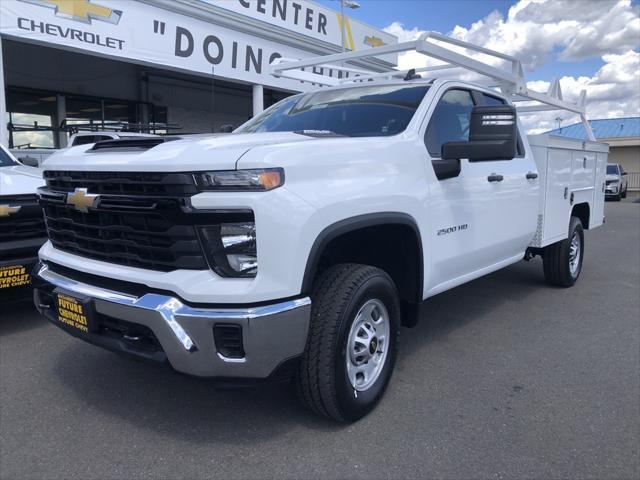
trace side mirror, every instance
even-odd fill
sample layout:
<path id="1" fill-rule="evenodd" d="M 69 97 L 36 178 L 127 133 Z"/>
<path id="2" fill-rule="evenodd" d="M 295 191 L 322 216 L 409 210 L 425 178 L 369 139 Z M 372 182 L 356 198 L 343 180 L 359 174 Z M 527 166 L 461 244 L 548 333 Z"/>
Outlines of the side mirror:
<path id="1" fill-rule="evenodd" d="M 458 141 L 445 143 L 442 147 L 442 159 L 460 159 L 465 158 L 471 161 L 512 160 L 517 154 L 517 116 L 515 107 L 508 105 L 498 106 L 477 106 L 472 109 L 470 124 L 469 141 Z"/>
<path id="2" fill-rule="evenodd" d="M 230 124 L 225 124 L 221 126 L 219 130 L 220 133 L 232 133 L 234 129 L 232 125 Z"/>
<path id="3" fill-rule="evenodd" d="M 17 160 L 22 164 L 27 166 L 38 167 L 38 159 L 30 156 L 23 156 L 25 157 L 17 158 Z"/>
<path id="4" fill-rule="evenodd" d="M 628 174 L 629 173 L 625 171 L 624 173 L 623 171 L 621 175 L 623 176 L 627 176 Z"/>

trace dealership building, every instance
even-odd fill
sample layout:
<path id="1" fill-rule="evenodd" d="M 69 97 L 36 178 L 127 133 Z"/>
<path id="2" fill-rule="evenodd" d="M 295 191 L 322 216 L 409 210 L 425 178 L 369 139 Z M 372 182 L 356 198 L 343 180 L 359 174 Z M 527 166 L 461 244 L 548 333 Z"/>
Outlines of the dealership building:
<path id="1" fill-rule="evenodd" d="M 158 133 L 199 133 L 217 131 L 225 124 L 237 126 L 273 103 L 291 94 L 313 88 L 312 84 L 271 76 L 269 63 L 279 57 L 297 59 L 340 52 L 343 48 L 357 50 L 398 42 L 395 36 L 343 16 L 339 12 L 306 0 L 3 0 L 0 4 L 0 93 L 0 142 L 13 148 L 60 148 L 66 146 L 70 128 L 113 128 L 123 124 Z M 383 57 L 354 63 L 354 68 L 381 71 L 395 63 L 395 57 Z M 343 73 L 330 71 L 330 75 L 339 76 Z"/>

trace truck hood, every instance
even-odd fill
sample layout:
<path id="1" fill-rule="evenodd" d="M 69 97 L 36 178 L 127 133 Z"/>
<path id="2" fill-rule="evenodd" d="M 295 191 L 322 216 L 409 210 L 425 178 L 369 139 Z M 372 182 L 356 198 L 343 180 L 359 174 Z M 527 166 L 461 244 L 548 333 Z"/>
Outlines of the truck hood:
<path id="1" fill-rule="evenodd" d="M 42 177 L 42 171 L 37 168 L 21 165 L 15 165 L 17 166 L 0 167 L 0 196 L 31 194 L 35 194 L 37 188 L 43 186 L 45 182 Z"/>
<path id="2" fill-rule="evenodd" d="M 83 145 L 62 150 L 48 157 L 43 164 L 44 170 L 120 171 L 134 171 L 138 172 L 149 171 L 174 172 L 212 170 L 227 170 L 236 168 L 236 162 L 250 149 L 257 146 L 282 145 L 307 141 L 315 141 L 315 138 L 289 132 L 273 132 L 269 133 L 241 134 L 217 134 L 197 135 L 161 144 L 148 150 L 120 151 L 114 149 L 90 152 L 91 145 Z"/>

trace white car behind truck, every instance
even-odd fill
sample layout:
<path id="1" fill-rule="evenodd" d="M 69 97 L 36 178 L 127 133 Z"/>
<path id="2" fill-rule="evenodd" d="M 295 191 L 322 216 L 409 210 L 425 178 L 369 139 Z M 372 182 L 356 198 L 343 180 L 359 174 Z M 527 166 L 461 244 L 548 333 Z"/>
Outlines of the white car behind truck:
<path id="1" fill-rule="evenodd" d="M 582 272 L 585 232 L 602 224 L 607 145 L 545 136 L 527 137 L 519 124 L 512 101 L 522 98 L 584 115 L 584 106 L 564 103 L 559 94 L 529 92 L 511 68 L 504 74 L 454 53 L 448 56 L 437 50 L 438 58 L 502 81 L 502 91 L 452 79 L 421 78 L 413 71 L 373 75 L 369 81 L 327 78 L 297 68 L 349 60 L 365 54 L 358 52 L 277 65 L 273 73 L 329 86 L 316 91 L 287 98 L 228 135 L 103 142 L 85 150 L 74 148 L 50 158 L 45 167 L 46 186 L 40 190 L 50 241 L 41 249 L 35 303 L 45 318 L 71 334 L 105 348 L 143 358 L 167 362 L 176 370 L 193 375 L 229 379 L 295 379 L 301 399 L 313 412 L 341 421 L 354 421 L 373 409 L 385 390 L 394 367 L 400 325 L 415 325 L 418 305 L 426 298 L 524 259 L 541 254 L 546 280 L 554 286 L 571 287 Z M 429 55 L 429 36 L 418 41 L 370 50 L 368 54 L 414 49 Z"/>
<path id="2" fill-rule="evenodd" d="M 615 163 L 608 163 L 606 169 L 606 175 L 605 179 L 606 183 L 605 188 L 605 198 L 613 198 L 618 201 L 627 196 L 628 184 L 628 174 L 622 165 Z"/>

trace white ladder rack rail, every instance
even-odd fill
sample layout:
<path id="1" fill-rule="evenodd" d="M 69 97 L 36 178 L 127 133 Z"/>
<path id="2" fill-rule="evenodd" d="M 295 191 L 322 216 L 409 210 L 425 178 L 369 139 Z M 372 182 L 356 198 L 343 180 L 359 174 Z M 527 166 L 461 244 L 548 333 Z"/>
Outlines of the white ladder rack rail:
<path id="1" fill-rule="evenodd" d="M 515 57 L 443 35 L 436 32 L 425 32 L 416 40 L 366 49 L 303 59 L 277 58 L 270 64 L 271 75 L 327 86 L 337 86 L 357 82 L 372 81 L 402 77 L 412 70 L 416 72 L 435 72 L 451 70 L 460 70 L 477 73 L 491 80 L 495 86 L 515 104 L 519 113 L 526 113 L 555 110 L 565 110 L 579 115 L 589 140 L 595 141 L 594 135 L 586 116 L 586 90 L 581 92 L 578 102 L 574 104 L 563 100 L 559 79 L 552 81 L 548 91 L 544 93 L 534 91 L 528 88 L 524 76 L 521 62 Z M 412 51 L 445 63 L 438 65 L 413 69 L 399 70 L 391 68 L 387 71 L 374 73 L 343 64 L 346 62 L 370 57 Z M 472 52 L 493 57 L 507 64 L 507 68 L 500 68 L 451 49 L 451 47 L 460 47 Z M 352 76 L 339 78 L 314 71 L 304 71 L 308 67 L 318 67 L 325 70 L 355 74 Z M 525 101 L 526 105 L 517 105 Z"/>

